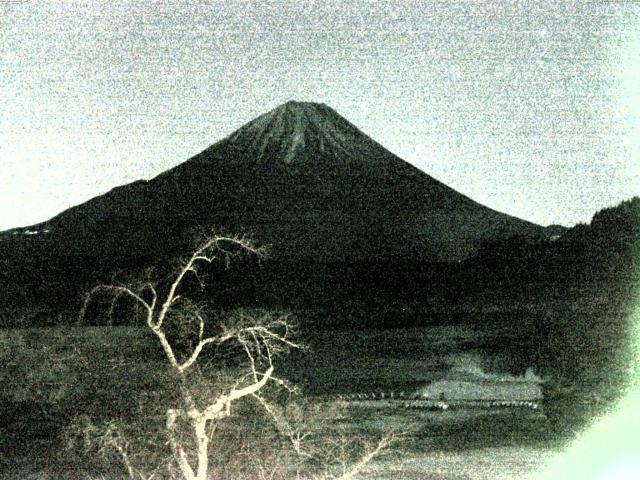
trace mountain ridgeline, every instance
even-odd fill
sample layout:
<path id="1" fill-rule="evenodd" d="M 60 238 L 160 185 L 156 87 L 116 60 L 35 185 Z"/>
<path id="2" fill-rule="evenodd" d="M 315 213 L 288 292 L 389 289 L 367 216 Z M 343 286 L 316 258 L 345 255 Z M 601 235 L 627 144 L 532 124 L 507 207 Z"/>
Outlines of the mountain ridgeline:
<path id="1" fill-rule="evenodd" d="M 289 102 L 259 117 L 187 161 L 149 181 L 139 181 L 118 188 L 62 213 L 30 230 L 45 231 L 68 251 L 82 255 L 92 255 L 99 251 L 102 258 L 128 261 L 146 256 L 171 256 L 183 250 L 186 232 L 215 230 L 250 235 L 258 243 L 271 245 L 273 255 L 279 258 L 321 261 L 410 260 L 447 262 L 461 260 L 472 254 L 482 240 L 518 235 L 545 236 L 543 227 L 488 209 L 450 188 L 387 151 L 330 108 L 322 104 Z"/>

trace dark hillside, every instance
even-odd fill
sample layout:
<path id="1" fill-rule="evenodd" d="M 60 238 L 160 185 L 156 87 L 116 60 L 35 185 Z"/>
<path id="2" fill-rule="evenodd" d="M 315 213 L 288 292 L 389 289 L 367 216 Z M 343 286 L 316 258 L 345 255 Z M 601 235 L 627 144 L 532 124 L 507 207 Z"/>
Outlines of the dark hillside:
<path id="1" fill-rule="evenodd" d="M 640 198 L 636 197 L 617 206 L 597 212 L 589 225 L 576 225 L 554 241 L 533 242 L 519 238 L 485 244 L 476 257 L 467 261 L 466 273 L 476 279 L 491 278 L 495 289 L 503 299 L 518 299 L 522 303 L 536 306 L 538 312 L 520 325 L 520 331 L 505 348 L 513 353 L 520 365 L 537 365 L 551 381 L 547 384 L 550 410 L 560 429 L 583 426 L 583 421 L 611 406 L 620 395 L 628 380 L 629 365 L 633 360 L 632 340 L 633 312 L 636 307 L 640 284 Z"/>

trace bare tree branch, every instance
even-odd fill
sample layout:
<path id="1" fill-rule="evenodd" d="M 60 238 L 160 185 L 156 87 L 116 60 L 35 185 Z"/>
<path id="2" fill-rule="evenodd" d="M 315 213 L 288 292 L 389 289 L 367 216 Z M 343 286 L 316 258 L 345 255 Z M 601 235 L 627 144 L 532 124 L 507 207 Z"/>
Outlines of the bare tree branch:
<path id="1" fill-rule="evenodd" d="M 193 480 L 197 478 L 189 462 L 182 446 L 176 438 L 175 430 L 175 426 L 178 415 L 177 411 L 173 409 L 169 409 L 167 412 L 167 420 L 166 425 L 171 447 L 178 462 L 180 469 L 187 480 Z"/>
<path id="2" fill-rule="evenodd" d="M 366 453 L 347 471 L 340 476 L 335 479 L 337 480 L 351 480 L 369 463 L 377 456 L 388 447 L 391 443 L 395 441 L 395 437 L 392 436 L 388 437 L 384 437 L 378 442 L 377 446 Z"/>
<path id="3" fill-rule="evenodd" d="M 129 296 L 144 307 L 147 313 L 147 323 L 148 323 L 153 314 L 153 309 L 150 305 L 131 289 L 127 287 L 115 285 L 96 285 L 86 296 L 79 314 L 79 321 L 81 322 L 84 318 L 89 304 L 91 300 L 97 293 L 101 292 L 112 293 L 116 296 L 125 295 Z"/>
<path id="4" fill-rule="evenodd" d="M 246 353 L 250 361 L 251 369 L 253 377 L 256 382 L 258 381 L 258 378 L 256 369 L 255 360 L 249 348 L 245 342 L 241 342 L 242 346 Z"/>
<path id="5" fill-rule="evenodd" d="M 156 322 L 156 327 L 161 327 L 168 311 L 176 296 L 176 290 L 182 282 L 186 274 L 191 271 L 195 273 L 194 265 L 201 260 L 210 263 L 217 257 L 213 254 L 206 255 L 211 250 L 221 250 L 220 243 L 227 242 L 234 244 L 249 252 L 258 254 L 262 251 L 251 242 L 247 240 L 235 237 L 214 236 L 204 242 L 191 256 L 184 266 L 180 269 L 176 277 L 170 286 L 169 291 L 158 315 Z"/>
<path id="6" fill-rule="evenodd" d="M 270 366 L 262 375 L 261 379 L 243 388 L 231 390 L 228 394 L 220 396 L 214 403 L 210 405 L 202 412 L 202 416 L 208 419 L 215 419 L 220 418 L 220 414 L 224 409 L 226 405 L 230 405 L 233 401 L 237 400 L 245 396 L 253 394 L 262 388 L 267 382 L 271 376 L 274 370 L 274 366 Z"/>
<path id="7" fill-rule="evenodd" d="M 192 366 L 196 361 L 205 346 L 211 343 L 222 343 L 225 339 L 222 337 L 210 337 L 203 340 L 200 340 L 196 346 L 187 360 L 181 364 L 177 365 L 177 371 L 183 372 Z"/>

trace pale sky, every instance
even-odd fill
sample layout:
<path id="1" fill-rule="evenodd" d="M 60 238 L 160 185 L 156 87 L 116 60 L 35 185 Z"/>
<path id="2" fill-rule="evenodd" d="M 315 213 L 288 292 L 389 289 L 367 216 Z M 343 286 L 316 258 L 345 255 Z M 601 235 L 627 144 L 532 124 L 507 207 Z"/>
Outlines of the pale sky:
<path id="1" fill-rule="evenodd" d="M 152 177 L 194 155 L 258 115 L 290 99 L 326 103 L 394 153 L 457 190 L 490 207 L 541 224 L 586 222 L 598 210 L 640 193 L 640 3 L 628 1 L 524 2 L 489 1 L 391 2 L 221 2 L 155 2 L 0 0 L 0 230 L 36 223 L 121 184 Z"/>

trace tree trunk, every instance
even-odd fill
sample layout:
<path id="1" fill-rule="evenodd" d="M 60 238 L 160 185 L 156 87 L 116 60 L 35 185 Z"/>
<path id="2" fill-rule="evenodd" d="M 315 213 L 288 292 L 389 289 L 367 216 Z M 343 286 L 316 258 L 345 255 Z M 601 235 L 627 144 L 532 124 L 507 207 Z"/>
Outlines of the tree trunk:
<path id="1" fill-rule="evenodd" d="M 209 439 L 206 433 L 206 418 L 197 418 L 193 420 L 197 443 L 198 455 L 197 480 L 207 480 L 208 468 L 208 447 Z"/>

